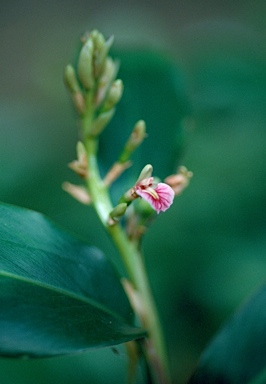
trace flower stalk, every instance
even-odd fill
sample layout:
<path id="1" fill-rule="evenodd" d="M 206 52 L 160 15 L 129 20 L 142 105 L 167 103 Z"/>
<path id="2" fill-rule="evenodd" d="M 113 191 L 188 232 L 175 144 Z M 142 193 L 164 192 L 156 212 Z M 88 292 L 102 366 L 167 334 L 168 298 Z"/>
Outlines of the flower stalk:
<path id="1" fill-rule="evenodd" d="M 97 139 L 93 138 L 88 138 L 85 143 L 88 156 L 88 166 L 90 175 L 87 181 L 88 190 L 93 202 L 94 207 L 102 224 L 110 235 L 121 256 L 133 289 L 138 295 L 140 302 L 140 309 L 133 306 L 143 325 L 147 330 L 148 334 L 147 339 L 144 343 L 144 347 L 147 359 L 151 365 L 160 384 L 170 384 L 170 376 L 165 345 L 158 315 L 151 292 L 142 255 L 134 242 L 130 241 L 121 225 L 117 223 L 114 225 L 109 225 L 109 212 L 113 212 L 113 208 L 107 188 L 102 179 L 99 172 L 97 158 Z M 129 288 L 126 291 L 132 304 L 133 302 Z"/>
<path id="2" fill-rule="evenodd" d="M 141 172 L 134 186 L 124 193 L 117 205 L 113 206 L 110 196 L 109 189 L 110 185 L 131 165 L 130 158 L 132 154 L 142 142 L 146 136 L 146 125 L 142 119 L 137 122 L 120 155 L 105 177 L 101 176 L 98 163 L 98 145 L 99 137 L 113 116 L 117 104 L 122 96 L 123 84 L 121 80 L 116 80 L 118 65 L 108 55 L 109 50 L 113 39 L 105 40 L 102 34 L 97 31 L 93 31 L 83 37 L 83 43 L 78 62 L 77 73 L 71 65 L 67 66 L 65 73 L 65 82 L 71 94 L 74 105 L 80 117 L 82 140 L 77 146 L 77 159 L 69 164 L 70 168 L 82 178 L 86 185 L 85 189 L 65 182 L 63 188 L 75 198 L 84 204 L 92 204 L 102 224 L 112 239 L 122 259 L 128 278 L 121 281 L 132 306 L 142 325 L 147 331 L 147 336 L 141 344 L 141 348 L 152 373 L 154 383 L 167 384 L 171 382 L 165 343 L 158 314 L 150 288 L 143 257 L 140 251 L 140 239 L 146 228 L 145 226 L 155 211 L 160 212 L 167 210 L 173 202 L 174 196 L 180 193 L 192 175 L 184 168 L 176 175 L 172 175 L 166 183 L 157 182 L 152 175 L 153 168 L 150 164 L 146 165 Z M 127 213 L 125 229 L 118 221 Z M 144 204 L 139 204 L 132 208 L 133 201 L 141 199 Z"/>

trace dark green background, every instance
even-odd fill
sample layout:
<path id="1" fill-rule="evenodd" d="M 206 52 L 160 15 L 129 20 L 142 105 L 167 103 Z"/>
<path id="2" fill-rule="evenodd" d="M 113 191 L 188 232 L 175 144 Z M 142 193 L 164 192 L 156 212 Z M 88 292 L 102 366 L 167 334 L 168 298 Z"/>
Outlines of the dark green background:
<path id="1" fill-rule="evenodd" d="M 127 107 L 133 112 L 129 117 L 122 104 L 117 113 L 128 116 L 128 126 L 118 126 L 122 136 L 116 140 L 108 130 L 111 143 L 110 158 L 132 125 L 147 110 L 155 113 L 148 122 L 149 137 L 145 143 L 146 152 L 157 162 L 155 170 L 161 178 L 166 176 L 171 149 L 158 138 L 158 114 L 162 131 L 166 138 L 176 133 L 176 148 L 180 147 L 182 139 L 183 150 L 176 157 L 195 173 L 191 185 L 168 212 L 159 216 L 144 241 L 148 271 L 165 329 L 175 384 L 184 383 L 195 365 L 201 351 L 220 325 L 245 298 L 266 280 L 265 238 L 266 214 L 265 184 L 266 140 L 266 69 L 265 24 L 266 6 L 264 1 L 121 1 L 78 1 L 1 1 L 0 22 L 1 53 L 0 58 L 0 200 L 44 212 L 55 221 L 81 236 L 91 243 L 99 246 L 114 259 L 115 251 L 90 210 L 71 200 L 61 189 L 61 182 L 76 179 L 65 165 L 75 157 L 75 145 L 78 137 L 75 117 L 62 81 L 63 68 L 70 61 L 74 61 L 79 37 L 84 30 L 98 28 L 107 35 L 115 34 L 116 55 L 122 50 L 121 75 L 126 72 L 122 62 L 127 59 L 123 47 L 127 44 L 138 52 L 140 46 L 167 52 L 176 61 L 178 74 L 174 76 L 177 93 L 176 105 L 170 90 L 166 92 L 159 79 L 151 90 L 161 95 L 166 114 L 154 107 L 145 92 Z M 4 384 L 61 383 L 123 383 L 126 364 L 126 352 L 121 348 L 117 355 L 109 349 L 97 350 L 79 356 L 32 361 L 0 360 L 0 382 Z M 173 124 L 175 112 L 177 126 Z M 184 128 L 180 136 L 180 124 Z"/>

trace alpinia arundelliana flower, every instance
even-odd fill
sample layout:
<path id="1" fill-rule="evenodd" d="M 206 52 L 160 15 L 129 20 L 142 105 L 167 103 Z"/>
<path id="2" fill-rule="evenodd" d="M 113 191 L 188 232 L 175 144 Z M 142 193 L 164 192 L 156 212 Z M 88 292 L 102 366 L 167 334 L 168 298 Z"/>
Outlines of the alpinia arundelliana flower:
<path id="1" fill-rule="evenodd" d="M 149 177 L 139 181 L 137 183 L 133 188 L 133 193 L 142 198 L 150 204 L 153 209 L 157 211 L 157 213 L 164 212 L 170 207 L 173 202 L 174 196 L 175 195 L 173 189 L 168 185 L 164 183 L 155 183 L 153 177 Z"/>

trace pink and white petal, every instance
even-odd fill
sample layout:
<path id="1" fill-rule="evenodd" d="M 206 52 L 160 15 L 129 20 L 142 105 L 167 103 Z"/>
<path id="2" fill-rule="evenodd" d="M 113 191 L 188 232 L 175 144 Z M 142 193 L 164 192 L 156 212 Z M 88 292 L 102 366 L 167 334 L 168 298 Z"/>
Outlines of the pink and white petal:
<path id="1" fill-rule="evenodd" d="M 173 202 L 174 198 L 174 194 L 175 196 L 173 189 L 168 185 L 164 183 L 159 183 L 155 189 L 156 193 L 158 194 L 159 198 L 156 211 L 165 211 L 170 207 Z"/>
<path id="2" fill-rule="evenodd" d="M 154 197 L 147 191 L 148 190 L 142 189 L 139 187 L 137 187 L 136 190 L 137 195 L 144 199 L 145 200 L 152 205 L 154 203 L 151 203 L 155 200 Z"/>
<path id="3" fill-rule="evenodd" d="M 145 190 L 143 190 L 139 188 L 137 188 L 136 191 L 136 193 L 148 203 L 150 204 L 153 209 L 157 211 L 157 213 L 159 213 L 158 208 L 158 204 L 159 200 L 156 200 L 150 193 Z"/>
<path id="4" fill-rule="evenodd" d="M 155 198 L 150 194 L 148 190 L 142 189 L 139 187 L 136 188 L 136 193 L 151 205 L 153 209 L 157 211 L 157 213 L 163 211 L 163 212 L 167 210 L 173 202 L 174 196 L 174 192 L 172 188 L 168 185 L 164 183 L 159 183 L 154 190 L 155 190 L 159 198 L 157 199 Z"/>

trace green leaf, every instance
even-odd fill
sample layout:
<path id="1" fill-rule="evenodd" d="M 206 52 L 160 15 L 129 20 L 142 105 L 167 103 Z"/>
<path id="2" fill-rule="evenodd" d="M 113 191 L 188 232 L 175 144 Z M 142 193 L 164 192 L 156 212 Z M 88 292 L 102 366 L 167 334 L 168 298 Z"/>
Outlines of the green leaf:
<path id="1" fill-rule="evenodd" d="M 42 215 L 33 211 L 7 205 L 0 205 L 0 212 L 0 355 L 9 356 L 16 356 L 25 355 L 35 357 L 61 355 L 81 351 L 92 347 L 107 346 L 121 343 L 144 336 L 144 332 L 133 325 L 133 313 L 119 280 L 111 265 L 99 249 L 89 246 L 59 229 Z"/>
<path id="2" fill-rule="evenodd" d="M 246 303 L 246 305 L 237 312 L 221 330 L 206 349 L 201 358 L 198 366 L 194 374 L 188 384 L 248 384 L 260 384 L 265 382 L 266 358 L 266 284 Z"/>

